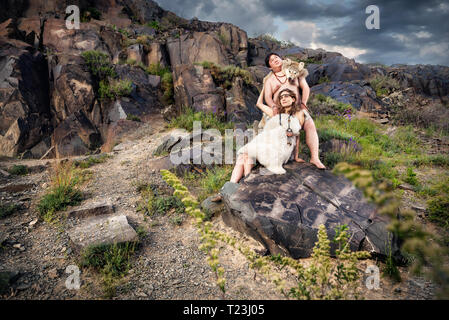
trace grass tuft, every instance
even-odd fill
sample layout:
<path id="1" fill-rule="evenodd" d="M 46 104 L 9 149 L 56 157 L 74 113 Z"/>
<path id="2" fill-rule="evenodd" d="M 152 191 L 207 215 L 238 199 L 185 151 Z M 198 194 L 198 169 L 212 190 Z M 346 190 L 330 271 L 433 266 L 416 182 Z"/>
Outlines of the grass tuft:
<path id="1" fill-rule="evenodd" d="M 13 175 L 21 175 L 21 176 L 25 175 L 29 173 L 28 167 L 24 165 L 13 165 L 9 170 L 8 168 L 8 172 Z"/>

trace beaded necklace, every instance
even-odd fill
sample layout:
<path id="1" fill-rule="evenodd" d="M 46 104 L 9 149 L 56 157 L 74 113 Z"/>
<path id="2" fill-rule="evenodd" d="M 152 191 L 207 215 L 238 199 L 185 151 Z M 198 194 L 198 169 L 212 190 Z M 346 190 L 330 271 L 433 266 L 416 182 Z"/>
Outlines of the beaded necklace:
<path id="1" fill-rule="evenodd" d="M 276 74 L 275 72 L 274 74 L 276 78 L 279 82 L 281 84 L 285 84 L 287 80 L 287 77 L 284 82 L 281 82 L 277 75 Z M 284 76 L 281 77 L 285 77 L 285 73 Z"/>

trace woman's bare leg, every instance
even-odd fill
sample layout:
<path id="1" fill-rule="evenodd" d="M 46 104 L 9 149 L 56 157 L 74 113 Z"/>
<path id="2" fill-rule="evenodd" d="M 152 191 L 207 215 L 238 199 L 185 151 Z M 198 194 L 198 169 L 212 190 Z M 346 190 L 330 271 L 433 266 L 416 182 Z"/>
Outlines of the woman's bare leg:
<path id="1" fill-rule="evenodd" d="M 306 133 L 306 143 L 310 150 L 311 157 L 310 162 L 320 169 L 324 169 L 325 167 L 322 163 L 319 158 L 318 152 L 319 148 L 319 140 L 316 128 L 314 123 L 312 119 L 305 121 L 304 125 L 304 129 Z"/>
<path id="2" fill-rule="evenodd" d="M 242 178 L 244 171 L 244 166 L 245 154 L 240 154 L 237 159 L 235 167 L 234 167 L 230 181 L 236 183 Z"/>
<path id="3" fill-rule="evenodd" d="M 236 164 L 233 170 L 230 181 L 236 183 L 238 183 L 243 176 L 243 175 L 247 176 L 251 171 L 251 170 L 254 165 L 254 164 L 251 159 L 250 159 L 246 153 L 244 153 L 239 155 L 237 159 Z"/>
<path id="4" fill-rule="evenodd" d="M 249 158 L 247 154 L 244 154 L 244 174 L 246 177 L 249 173 L 250 175 L 251 170 L 254 165 L 254 164 L 250 158 Z"/>

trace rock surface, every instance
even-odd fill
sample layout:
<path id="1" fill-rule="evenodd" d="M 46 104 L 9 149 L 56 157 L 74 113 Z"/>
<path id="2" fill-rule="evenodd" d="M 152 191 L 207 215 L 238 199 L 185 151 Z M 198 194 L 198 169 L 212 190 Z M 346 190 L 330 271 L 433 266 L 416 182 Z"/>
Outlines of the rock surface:
<path id="1" fill-rule="evenodd" d="M 318 225 L 324 224 L 327 230 L 329 239 L 333 239 L 336 227 L 345 224 L 349 227 L 351 250 L 366 250 L 376 255 L 383 256 L 387 255 L 387 244 L 392 243 L 393 255 L 397 254 L 398 249 L 386 228 L 388 220 L 377 215 L 375 207 L 364 200 L 361 192 L 354 187 L 350 181 L 342 177 L 338 177 L 327 171 L 320 171 L 309 164 L 289 163 L 283 167 L 288 171 L 285 175 L 269 175 L 267 171 L 262 170 L 258 173 L 253 173 L 239 184 L 228 182 L 224 185 L 221 191 L 226 208 L 222 216 L 225 223 L 241 232 L 250 235 L 263 244 L 273 254 L 287 255 L 296 258 L 310 257 L 317 238 Z M 335 250 L 335 246 L 331 245 L 331 251 Z"/>
<path id="2" fill-rule="evenodd" d="M 0 37 L 0 155 L 15 156 L 36 145 L 43 137 L 51 133 L 49 101 L 48 70 L 44 56 L 25 43 L 17 40 L 7 40 Z"/>
<path id="3" fill-rule="evenodd" d="M 222 113 L 224 112 L 225 104 L 223 92 L 222 88 L 216 86 L 211 75 L 210 71 L 202 67 L 203 66 L 183 64 L 184 65 L 179 65 L 174 68 L 174 92 L 176 104 L 179 110 L 184 106 L 191 106 L 198 111 Z"/>
<path id="4" fill-rule="evenodd" d="M 349 82 L 343 82 L 341 81 L 325 83 L 313 86 L 311 89 L 311 93 L 316 94 L 322 94 L 330 97 L 340 102 L 352 105 L 356 110 L 366 112 L 378 112 L 385 109 L 384 104 L 376 98 L 376 94 L 366 81 L 360 81 L 356 80 Z"/>
<path id="5" fill-rule="evenodd" d="M 91 218 L 84 221 L 79 225 L 67 231 L 70 239 L 77 250 L 81 250 L 90 246 L 106 244 L 106 245 L 137 241 L 138 237 L 134 229 L 128 224 L 127 217 L 123 215 L 117 216 L 103 216 Z"/>
<path id="6" fill-rule="evenodd" d="M 110 214 L 114 213 L 114 207 L 111 202 L 105 201 L 99 201 L 97 202 L 89 203 L 73 209 L 66 212 L 66 217 L 82 218 L 94 216 Z"/>

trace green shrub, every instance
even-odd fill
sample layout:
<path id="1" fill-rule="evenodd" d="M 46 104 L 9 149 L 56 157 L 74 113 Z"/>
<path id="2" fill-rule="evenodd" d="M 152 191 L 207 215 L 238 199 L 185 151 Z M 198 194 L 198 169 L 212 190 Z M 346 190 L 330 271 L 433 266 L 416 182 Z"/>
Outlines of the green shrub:
<path id="1" fill-rule="evenodd" d="M 13 165 L 9 170 L 8 168 L 8 172 L 13 175 L 24 175 L 28 174 L 28 167 L 24 165 Z"/>
<path id="2" fill-rule="evenodd" d="M 197 200 L 201 202 L 209 196 L 217 193 L 226 182 L 229 181 L 232 173 L 232 166 L 226 166 L 220 167 L 216 166 L 211 169 L 207 169 L 200 177 L 200 184 L 202 191 Z"/>
<path id="3" fill-rule="evenodd" d="M 417 166 L 431 165 L 440 166 L 445 166 L 443 167 L 449 166 L 449 156 L 447 155 L 441 154 L 438 154 L 434 155 L 425 155 L 414 160 L 413 159 L 412 165 Z"/>
<path id="4" fill-rule="evenodd" d="M 446 262 L 442 257 L 446 257 L 448 252 L 447 247 L 440 246 L 438 236 L 425 230 L 421 223 L 415 221 L 415 213 L 410 210 L 400 208 L 402 205 L 400 199 L 384 184 L 375 182 L 370 172 L 359 167 L 340 162 L 334 169 L 334 173 L 344 174 L 345 177 L 352 181 L 358 188 L 362 189 L 365 197 L 377 205 L 379 214 L 387 215 L 391 220 L 388 229 L 399 238 L 402 244 L 400 249 L 408 254 L 409 257 L 413 257 L 413 264 L 411 268 L 412 273 L 419 274 L 425 271 L 427 276 L 431 277 L 433 282 L 439 284 L 438 294 L 447 299 L 449 292 L 448 288 L 449 278 Z M 436 212 L 444 212 L 447 216 L 448 197 L 439 199 L 435 203 Z M 430 267 L 423 270 L 424 266 Z M 440 210 L 446 206 L 446 209 Z"/>
<path id="5" fill-rule="evenodd" d="M 159 75 L 157 76 L 163 77 L 166 73 L 170 73 L 171 75 L 170 69 L 167 67 L 162 67 L 160 63 L 159 62 L 155 64 L 154 63 L 150 64 L 146 69 L 147 73 L 154 75 Z"/>
<path id="6" fill-rule="evenodd" d="M 102 154 L 101 156 L 97 157 L 93 157 L 91 156 L 86 159 L 82 160 L 77 160 L 73 162 L 73 163 L 75 167 L 79 167 L 83 169 L 86 169 L 94 165 L 94 164 L 103 163 L 109 158 L 110 158 L 110 156 L 106 154 Z"/>
<path id="7" fill-rule="evenodd" d="M 152 20 L 154 21 L 151 21 L 147 23 L 146 22 L 146 26 L 147 26 L 154 29 L 155 30 L 160 30 L 161 28 L 161 27 L 158 21 Z"/>
<path id="8" fill-rule="evenodd" d="M 164 104 L 168 105 L 174 103 L 173 80 L 172 74 L 169 68 L 161 66 L 159 62 L 155 64 L 150 64 L 145 70 L 148 74 L 157 75 L 161 77 L 161 85 L 163 92 L 163 100 Z"/>
<path id="9" fill-rule="evenodd" d="M 125 119 L 138 122 L 141 122 L 141 120 L 138 116 L 131 114 L 127 114 L 127 118 Z"/>
<path id="10" fill-rule="evenodd" d="M 128 271 L 130 266 L 129 261 L 135 250 L 135 243 L 123 243 L 125 244 L 103 245 L 90 246 L 82 252 L 79 265 L 83 268 L 90 267 L 103 273 L 109 274 L 115 277 L 124 275 Z"/>
<path id="11" fill-rule="evenodd" d="M 233 129 L 235 125 L 231 122 L 222 122 L 222 115 L 217 114 L 213 113 L 196 112 L 192 107 L 185 107 L 181 110 L 181 114 L 170 121 L 169 127 L 174 128 L 182 128 L 188 131 L 193 131 L 193 121 L 200 121 L 202 130 L 205 130 L 210 128 L 217 129 L 223 134 L 226 129 Z"/>
<path id="12" fill-rule="evenodd" d="M 163 92 L 163 102 L 168 105 L 174 103 L 174 97 L 173 78 L 171 72 L 167 72 L 165 73 L 164 73 L 161 79 L 161 84 Z"/>
<path id="13" fill-rule="evenodd" d="M 235 78 L 240 77 L 246 85 L 252 85 L 253 81 L 251 73 L 248 71 L 239 67 L 232 65 L 224 66 L 220 66 L 208 61 L 204 61 L 200 63 L 195 64 L 200 65 L 207 69 L 209 69 L 216 85 L 221 86 L 226 89 L 232 88 L 232 84 Z"/>
<path id="14" fill-rule="evenodd" d="M 145 230 L 147 229 L 141 226 L 138 226 L 136 230 L 136 232 L 140 240 L 144 239 L 148 234 L 147 230 Z"/>
<path id="15" fill-rule="evenodd" d="M 416 174 L 413 170 L 413 168 L 409 167 L 407 168 L 406 177 L 404 180 L 404 181 L 414 186 L 417 186 L 418 184 L 418 179 L 416 178 Z"/>
<path id="16" fill-rule="evenodd" d="M 376 93 L 377 96 L 380 97 L 387 95 L 395 90 L 399 89 L 400 87 L 399 82 L 396 80 L 388 76 L 378 75 L 376 75 L 370 79 L 370 84 Z"/>
<path id="17" fill-rule="evenodd" d="M 308 106 L 311 112 L 317 115 L 326 114 L 341 115 L 347 113 L 354 114 L 356 110 L 354 108 L 351 104 L 346 104 L 338 101 L 328 96 L 321 94 L 314 94 L 309 101 Z"/>
<path id="18" fill-rule="evenodd" d="M 60 163 L 56 166 L 55 171 L 52 177 L 52 184 L 50 190 L 38 201 L 37 209 L 40 215 L 46 222 L 51 223 L 57 222 L 59 218 L 56 212 L 64 210 L 71 205 L 78 205 L 82 199 L 82 193 L 77 189 L 76 185 L 82 182 L 84 178 L 78 175 L 72 163 L 68 162 L 69 163 Z"/>
<path id="19" fill-rule="evenodd" d="M 332 139 L 347 140 L 353 139 L 354 141 L 354 137 L 344 132 L 337 130 L 333 128 L 321 128 L 317 130 L 320 142 L 321 143 L 332 140 Z"/>
<path id="20" fill-rule="evenodd" d="M 318 84 L 327 83 L 331 82 L 329 81 L 331 80 L 327 77 L 329 76 L 323 76 L 325 77 L 321 77 L 318 82 Z"/>
<path id="21" fill-rule="evenodd" d="M 39 202 L 37 208 L 40 215 L 46 222 L 50 223 L 55 221 L 58 218 L 55 216 L 56 212 L 64 210 L 69 206 L 78 205 L 82 200 L 82 196 L 81 192 L 74 188 L 69 186 L 70 187 L 58 187 L 54 188 L 51 192 L 43 196 Z"/>
<path id="22" fill-rule="evenodd" d="M 330 168 L 330 169 L 334 167 L 336 164 L 345 160 L 344 156 L 341 153 L 337 152 L 325 152 L 323 158 L 324 165 Z"/>
<path id="23" fill-rule="evenodd" d="M 136 38 L 136 43 L 143 45 L 146 50 L 149 51 L 149 47 L 153 38 L 152 36 L 146 35 L 141 35 Z"/>
<path id="24" fill-rule="evenodd" d="M 113 100 L 123 96 L 129 96 L 132 91 L 132 81 L 128 80 L 113 80 L 110 82 L 103 80 L 99 82 L 99 87 L 98 91 L 99 95 L 101 101 L 108 100 Z"/>
<path id="25" fill-rule="evenodd" d="M 384 267 L 383 268 L 383 274 L 389 277 L 396 282 L 400 282 L 401 278 L 399 270 L 393 257 L 392 256 L 392 252 L 390 238 L 389 241 L 387 245 L 387 256 Z"/>
<path id="26" fill-rule="evenodd" d="M 151 185 L 142 185 L 138 186 L 137 190 L 141 193 L 142 199 L 138 206 L 137 211 L 141 211 L 145 214 L 150 216 L 157 215 L 164 215 L 168 213 L 174 213 L 178 215 L 184 213 L 185 209 L 184 205 L 180 199 L 172 195 L 168 196 L 159 195 L 155 186 Z"/>
<path id="27" fill-rule="evenodd" d="M 429 200 L 428 200 L 427 204 L 428 208 L 427 209 L 429 216 L 429 220 L 434 222 L 443 227 L 448 228 L 449 226 L 449 197 L 447 194 L 442 196 L 438 196 Z"/>
<path id="28" fill-rule="evenodd" d="M 134 66 L 136 65 L 137 61 L 133 59 L 127 59 L 125 63 L 129 65 Z"/>
<path id="29" fill-rule="evenodd" d="M 86 51 L 81 54 L 85 61 L 89 69 L 91 74 L 95 76 L 99 80 L 103 80 L 108 78 L 106 77 L 115 77 L 116 74 L 112 65 L 110 61 L 110 56 L 102 52 L 96 51 Z"/>
<path id="30" fill-rule="evenodd" d="M 130 35 L 128 30 L 127 29 L 119 28 L 118 32 L 119 30 L 119 34 L 120 32 L 125 38 L 129 38 Z"/>
<path id="31" fill-rule="evenodd" d="M 107 245 L 106 244 L 90 246 L 83 250 L 80 256 L 79 264 L 80 268 L 91 268 L 102 275 L 102 282 L 104 293 L 106 298 L 112 298 L 116 293 L 116 281 L 127 274 L 131 266 L 131 259 L 136 249 L 137 244 L 133 242 L 126 242 L 126 243 Z"/>
<path id="32" fill-rule="evenodd" d="M 420 144 L 419 138 L 416 135 L 412 126 L 402 126 L 397 128 L 393 135 L 392 140 L 398 148 L 408 154 L 417 153 L 420 148 L 419 144 Z"/>

